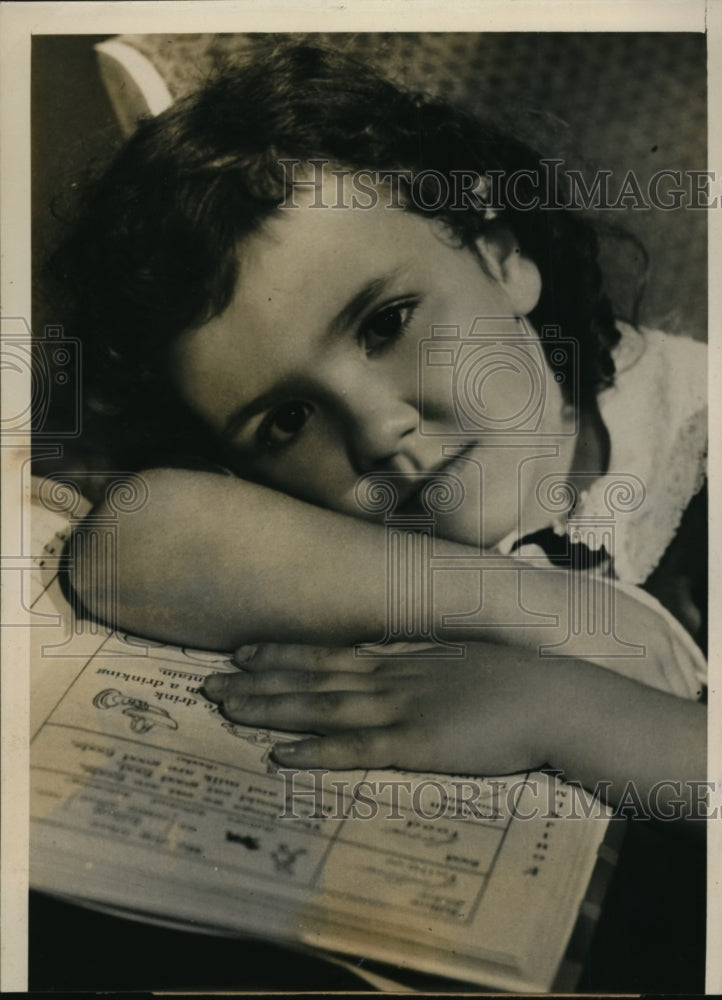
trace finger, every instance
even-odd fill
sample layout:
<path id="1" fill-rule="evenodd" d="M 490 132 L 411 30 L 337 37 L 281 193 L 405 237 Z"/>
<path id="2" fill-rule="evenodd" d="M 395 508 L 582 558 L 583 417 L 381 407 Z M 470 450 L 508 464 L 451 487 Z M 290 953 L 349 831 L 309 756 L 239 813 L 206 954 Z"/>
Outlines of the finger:
<path id="1" fill-rule="evenodd" d="M 246 695 L 235 691 L 222 699 L 223 713 L 231 720 L 250 725 L 298 731 L 312 731 L 324 733 L 361 726 L 372 726 L 390 721 L 392 709 L 379 695 L 344 691 L 337 691 L 315 694 Z"/>
<path id="2" fill-rule="evenodd" d="M 272 669 L 316 671 L 328 671 L 371 672 L 379 662 L 373 658 L 356 655 L 355 647 L 326 647 L 295 644 L 266 643 L 255 646 L 243 646 L 235 651 L 233 659 L 236 664 L 251 672 Z"/>
<path id="3" fill-rule="evenodd" d="M 398 766 L 396 762 L 396 742 L 390 728 L 383 727 L 362 728 L 317 739 L 303 740 L 291 743 L 278 743 L 272 751 L 273 760 L 283 767 L 306 768 L 350 769 L 359 768 L 384 768 Z"/>
<path id="4" fill-rule="evenodd" d="M 274 669 L 256 673 L 244 672 L 233 674 L 222 673 L 208 677 L 204 683 L 204 692 L 212 702 L 224 700 L 233 695 L 275 695 L 295 693 L 309 693 L 316 694 L 333 691 L 353 691 L 373 693 L 379 690 L 379 682 L 374 674 L 308 671 L 300 670 L 280 670 Z"/>

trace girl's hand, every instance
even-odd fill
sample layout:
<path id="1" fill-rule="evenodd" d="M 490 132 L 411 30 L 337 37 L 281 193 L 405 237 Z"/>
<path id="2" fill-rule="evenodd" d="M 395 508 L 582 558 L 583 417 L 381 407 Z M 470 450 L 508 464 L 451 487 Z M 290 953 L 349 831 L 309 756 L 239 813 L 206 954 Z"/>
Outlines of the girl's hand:
<path id="1" fill-rule="evenodd" d="M 395 767 L 405 769 L 481 775 L 514 772 L 545 764 L 547 737 L 552 720 L 554 673 L 560 666 L 519 648 L 488 643 L 469 643 L 464 657 L 403 656 L 369 657 L 356 655 L 355 649 L 266 644 L 255 648 L 255 652 L 242 649 L 235 654 L 244 671 L 237 675 L 219 674 L 206 680 L 205 693 L 230 719 L 243 724 L 323 734 L 321 738 L 278 744 L 273 755 L 280 764 L 303 767 L 352 768 Z M 407 646 L 408 651 L 423 651 L 422 646 Z"/>

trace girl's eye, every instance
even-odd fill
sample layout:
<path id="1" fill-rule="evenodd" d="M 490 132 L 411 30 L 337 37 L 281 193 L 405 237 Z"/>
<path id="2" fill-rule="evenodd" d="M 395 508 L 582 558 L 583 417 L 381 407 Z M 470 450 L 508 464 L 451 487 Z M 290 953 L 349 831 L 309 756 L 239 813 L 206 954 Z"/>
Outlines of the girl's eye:
<path id="1" fill-rule="evenodd" d="M 368 355 L 372 355 L 380 353 L 391 346 L 402 337 L 413 315 L 416 306 L 416 302 L 404 302 L 386 306 L 375 313 L 364 322 L 361 328 L 360 337 Z"/>
<path id="2" fill-rule="evenodd" d="M 259 428 L 258 435 L 261 442 L 265 447 L 277 448 L 287 444 L 302 430 L 311 413 L 311 407 L 306 403 L 299 401 L 293 401 L 279 406 L 268 415 Z"/>

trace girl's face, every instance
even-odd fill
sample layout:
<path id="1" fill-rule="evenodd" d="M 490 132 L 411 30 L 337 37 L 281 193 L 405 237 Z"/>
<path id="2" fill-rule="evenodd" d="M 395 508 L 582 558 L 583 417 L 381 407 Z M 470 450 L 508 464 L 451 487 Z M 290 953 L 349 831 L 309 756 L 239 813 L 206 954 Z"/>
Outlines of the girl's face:
<path id="1" fill-rule="evenodd" d="M 538 280 L 535 266 L 501 248 L 482 246 L 482 256 L 454 246 L 438 222 L 381 203 L 373 208 L 311 208 L 312 196 L 295 195 L 299 208 L 280 210 L 241 247 L 240 279 L 231 304 L 221 316 L 182 336 L 173 348 L 172 371 L 183 398 L 227 444 L 238 474 L 322 506 L 363 517 L 353 492 L 360 475 L 371 472 L 415 473 L 400 484 L 403 502 L 412 510 L 423 478 L 443 469 L 461 478 L 465 500 L 455 512 L 437 517 L 438 533 L 448 538 L 491 546 L 515 529 L 532 530 L 550 521 L 534 496 L 541 475 L 568 471 L 573 450 L 569 413 L 530 327 L 513 318 L 531 307 L 527 285 L 520 291 L 518 272 Z M 474 323 L 481 331 L 518 334 L 515 344 L 469 338 Z M 434 326 L 458 339 L 441 343 L 442 354 L 427 351 Z"/>

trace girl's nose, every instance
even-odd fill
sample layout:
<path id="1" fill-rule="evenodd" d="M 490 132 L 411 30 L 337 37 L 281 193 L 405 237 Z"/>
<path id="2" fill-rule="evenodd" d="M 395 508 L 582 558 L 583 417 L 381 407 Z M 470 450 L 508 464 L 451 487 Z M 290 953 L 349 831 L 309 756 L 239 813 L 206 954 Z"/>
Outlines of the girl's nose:
<path id="1" fill-rule="evenodd" d="M 419 471 L 417 451 L 417 437 L 419 417 L 416 407 L 391 392 L 373 391 L 360 394 L 350 405 L 349 448 L 352 464 L 359 475 L 373 471 L 397 471 L 406 472 Z"/>

